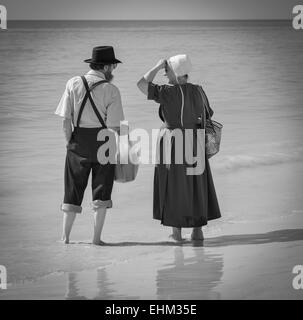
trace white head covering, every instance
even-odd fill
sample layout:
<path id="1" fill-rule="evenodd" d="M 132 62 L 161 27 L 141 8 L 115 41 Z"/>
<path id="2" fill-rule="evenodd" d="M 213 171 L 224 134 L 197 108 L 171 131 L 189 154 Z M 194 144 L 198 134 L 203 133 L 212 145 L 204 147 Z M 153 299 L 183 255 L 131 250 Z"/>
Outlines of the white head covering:
<path id="1" fill-rule="evenodd" d="M 169 58 L 167 61 L 168 64 L 173 71 L 177 77 L 186 75 L 187 73 L 188 75 L 192 68 L 192 66 L 191 62 L 189 58 L 186 54 L 180 54 Z"/>

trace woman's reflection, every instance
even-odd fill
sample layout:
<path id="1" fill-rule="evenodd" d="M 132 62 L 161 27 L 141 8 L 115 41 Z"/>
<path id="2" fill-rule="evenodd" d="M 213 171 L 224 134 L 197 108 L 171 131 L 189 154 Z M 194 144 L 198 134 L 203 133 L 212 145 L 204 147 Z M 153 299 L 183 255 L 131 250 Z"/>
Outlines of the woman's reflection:
<path id="1" fill-rule="evenodd" d="M 194 257 L 184 259 L 184 247 L 176 247 L 174 253 L 174 261 L 173 266 L 157 271 L 157 293 L 158 299 L 219 299 L 221 295 L 213 290 L 220 281 L 223 274 L 223 255 L 211 254 L 206 253 L 204 247 L 193 247 Z"/>

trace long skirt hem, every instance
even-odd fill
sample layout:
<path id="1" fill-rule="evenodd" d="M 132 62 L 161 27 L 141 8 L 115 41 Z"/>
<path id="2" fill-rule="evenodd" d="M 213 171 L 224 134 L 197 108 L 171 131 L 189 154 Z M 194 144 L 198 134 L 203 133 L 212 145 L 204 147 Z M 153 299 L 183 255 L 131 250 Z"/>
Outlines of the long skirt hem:
<path id="1" fill-rule="evenodd" d="M 211 171 L 207 157 L 205 158 L 205 170 L 203 174 L 198 176 L 187 176 L 185 172 L 186 167 L 182 165 L 171 165 L 169 169 L 164 165 L 158 165 L 155 167 L 154 180 L 153 212 L 153 218 L 161 221 L 162 225 L 173 227 L 184 228 L 200 227 L 206 225 L 208 221 L 220 218 L 221 214 L 212 177 Z"/>

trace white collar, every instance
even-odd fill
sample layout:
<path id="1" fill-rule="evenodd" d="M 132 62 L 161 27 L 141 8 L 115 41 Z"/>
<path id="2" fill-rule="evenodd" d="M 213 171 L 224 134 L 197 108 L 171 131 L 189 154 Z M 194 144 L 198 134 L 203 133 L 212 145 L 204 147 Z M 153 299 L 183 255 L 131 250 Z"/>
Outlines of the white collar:
<path id="1" fill-rule="evenodd" d="M 100 71 L 95 70 L 91 70 L 86 74 L 88 75 L 95 76 L 101 78 L 105 80 L 105 75 Z"/>

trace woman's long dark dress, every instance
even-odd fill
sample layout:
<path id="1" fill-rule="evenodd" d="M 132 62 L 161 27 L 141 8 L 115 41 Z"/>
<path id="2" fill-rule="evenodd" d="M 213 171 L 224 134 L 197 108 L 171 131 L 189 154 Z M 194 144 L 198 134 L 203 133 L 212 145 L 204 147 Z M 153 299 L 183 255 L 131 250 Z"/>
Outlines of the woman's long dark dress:
<path id="1" fill-rule="evenodd" d="M 205 169 L 202 175 L 187 175 L 186 172 L 188 165 L 171 163 L 169 167 L 165 164 L 160 163 L 155 166 L 154 179 L 153 212 L 153 218 L 161 221 L 162 225 L 176 227 L 200 227 L 207 224 L 208 220 L 216 219 L 221 217 L 220 211 L 208 159 L 205 155 Z M 148 99 L 153 100 L 160 104 L 159 114 L 168 129 L 182 128 L 181 129 L 192 128 L 197 128 L 198 119 L 203 114 L 202 101 L 201 96 L 196 86 L 190 83 L 180 85 L 157 85 L 149 82 L 148 91 Z M 179 87 L 181 87 L 184 97 L 183 117 L 181 116 L 182 110 L 182 94 Z M 172 160 L 174 155 L 174 142 L 172 142 Z M 164 150 L 160 149 L 161 158 Z M 212 117 L 213 112 L 210 108 Z"/>

